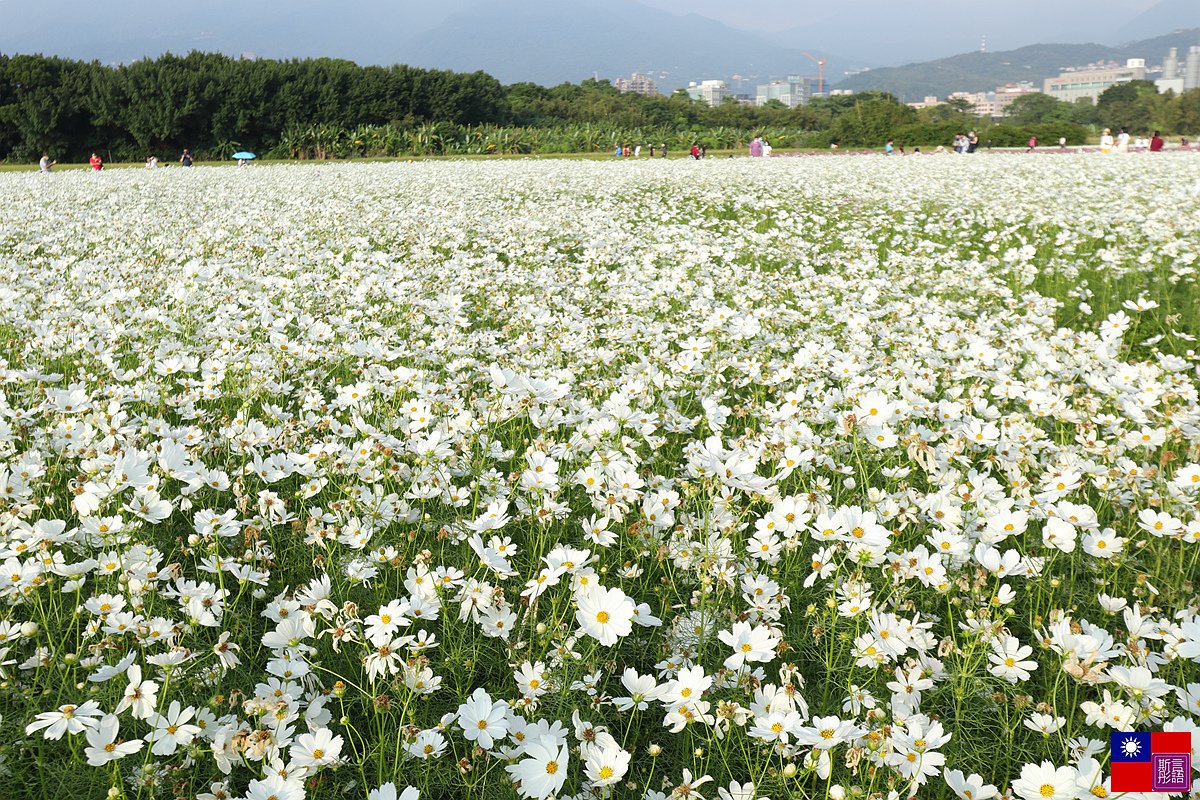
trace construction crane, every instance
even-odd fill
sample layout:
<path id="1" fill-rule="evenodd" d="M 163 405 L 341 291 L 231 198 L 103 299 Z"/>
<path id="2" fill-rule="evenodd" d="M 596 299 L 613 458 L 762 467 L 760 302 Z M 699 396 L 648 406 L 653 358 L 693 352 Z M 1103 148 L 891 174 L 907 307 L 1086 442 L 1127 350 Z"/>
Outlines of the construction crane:
<path id="1" fill-rule="evenodd" d="M 803 55 L 804 55 L 818 63 L 819 69 L 819 77 L 818 94 L 823 95 L 823 71 L 824 67 L 827 62 L 823 57 L 819 59 L 807 53 L 802 51 Z"/>

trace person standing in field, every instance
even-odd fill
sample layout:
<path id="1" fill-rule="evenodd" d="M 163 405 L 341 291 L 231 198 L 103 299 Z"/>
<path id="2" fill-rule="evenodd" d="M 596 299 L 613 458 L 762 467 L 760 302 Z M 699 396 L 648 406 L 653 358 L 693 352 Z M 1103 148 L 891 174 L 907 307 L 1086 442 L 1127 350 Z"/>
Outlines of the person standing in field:
<path id="1" fill-rule="evenodd" d="M 192 155 L 189 150 L 185 148 L 181 157 L 180 162 L 182 166 L 187 167 L 191 167 L 193 164 L 193 159 Z"/>
<path id="2" fill-rule="evenodd" d="M 1129 148 L 1130 136 L 1128 133 L 1126 128 L 1122 128 L 1120 133 L 1116 139 L 1116 144 L 1115 148 L 1117 153 L 1129 153 Z"/>
<path id="3" fill-rule="evenodd" d="M 1036 136 L 1031 136 L 1029 143 L 1029 148 L 1028 152 L 1032 152 L 1035 150 L 1037 138 Z"/>
<path id="4" fill-rule="evenodd" d="M 1107 154 L 1112 152 L 1114 141 L 1109 128 L 1104 128 L 1100 140 L 1100 144 L 1101 152 Z"/>
<path id="5" fill-rule="evenodd" d="M 51 161 L 49 157 L 48 152 L 44 152 L 39 162 L 39 168 L 42 173 L 50 173 L 52 167 L 58 163 L 55 161 Z"/>
<path id="6" fill-rule="evenodd" d="M 653 159 L 654 155 L 654 151 L 655 147 L 652 143 L 648 147 L 648 157 Z"/>
<path id="7" fill-rule="evenodd" d="M 1164 144 L 1164 140 L 1160 137 L 1160 132 L 1155 130 L 1149 144 L 1149 150 L 1152 152 L 1158 152 L 1162 151 Z"/>
<path id="8" fill-rule="evenodd" d="M 665 143 L 660 143 L 661 158 L 668 158 L 668 152 Z"/>
<path id="9" fill-rule="evenodd" d="M 968 140 L 967 153 L 972 154 L 976 152 L 979 144 L 979 139 L 977 133 L 973 130 L 968 133 Z"/>
<path id="10" fill-rule="evenodd" d="M 101 158 L 96 153 L 92 153 L 89 162 L 90 168 L 94 171 L 101 171 L 103 168 L 103 163 Z"/>

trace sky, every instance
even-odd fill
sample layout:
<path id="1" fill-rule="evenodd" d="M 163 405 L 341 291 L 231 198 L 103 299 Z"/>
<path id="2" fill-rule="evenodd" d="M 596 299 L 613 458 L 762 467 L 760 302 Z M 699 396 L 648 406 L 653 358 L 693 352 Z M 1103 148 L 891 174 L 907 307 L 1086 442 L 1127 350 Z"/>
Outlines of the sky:
<path id="1" fill-rule="evenodd" d="M 794 0 L 790 2 L 766 4 L 767 11 L 756 14 L 752 3 L 732 3 L 725 0 L 641 0 L 644 4 L 678 14 L 694 12 L 740 28 L 755 30 L 801 27 L 807 23 L 818 22 L 836 12 L 855 14 L 865 12 L 875 15 L 881 3 L 864 0 Z M 956 0 L 914 0 L 908 3 L 888 3 L 891 13 L 920 17 L 940 17 L 940 23 L 950 22 L 966 38 L 975 40 L 991 26 L 1007 28 L 1006 21 L 1013 18 L 1023 19 L 1026 28 L 1036 29 L 1047 21 L 1045 0 L 1006 0 L 1003 4 L 965 3 Z M 1096 0 L 1055 0 L 1052 4 L 1055 25 L 1073 19 L 1082 22 L 1098 13 Z M 1135 14 L 1154 6 L 1159 0 L 1120 0 L 1116 5 Z"/>
<path id="2" fill-rule="evenodd" d="M 208 0 L 202 5 L 164 5 L 158 0 L 108 0 L 101 5 L 89 0 L 0 0 L 0 53 L 34 52 L 110 62 L 198 48 L 233 53 L 256 49 L 276 57 L 301 57 L 334 54 L 364 63 L 391 63 L 399 45 L 478 5 L 490 5 L 486 15 L 550 0 L 343 0 L 334 14 L 324 0 Z M 868 66 L 893 66 L 978 50 L 985 36 L 988 51 L 1008 50 L 1036 43 L 1096 43 L 1112 45 L 1169 32 L 1172 28 L 1200 26 L 1200 0 L 1007 0 L 999 6 L 953 0 L 917 0 L 901 5 L 892 0 L 793 0 L 763 4 L 725 0 L 637 0 L 644 5 L 674 14 L 694 13 L 760 35 L 775 45 L 836 56 Z M 641 11 L 626 0 L 556 0 L 593 6 L 596 14 L 625 14 L 637 25 Z M 1127 27 L 1138 14 L 1156 6 L 1159 17 L 1139 27 Z"/>

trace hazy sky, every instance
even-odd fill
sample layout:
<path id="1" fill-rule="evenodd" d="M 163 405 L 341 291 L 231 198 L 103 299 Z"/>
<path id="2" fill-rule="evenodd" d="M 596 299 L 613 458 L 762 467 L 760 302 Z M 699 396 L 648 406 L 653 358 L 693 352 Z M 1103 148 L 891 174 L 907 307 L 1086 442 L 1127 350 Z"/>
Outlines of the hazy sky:
<path id="1" fill-rule="evenodd" d="M 860 9 L 873 14 L 881 4 L 864 0 L 839 0 L 833 3 L 822 0 L 797 0 L 781 3 L 767 3 L 763 13 L 753 13 L 753 4 L 726 2 L 722 0 L 640 0 L 645 4 L 675 13 L 695 12 L 738 27 L 767 30 L 775 26 L 796 27 L 816 21 L 837 11 Z M 940 0 L 915 0 L 909 3 L 887 3 L 893 13 L 908 16 L 940 15 L 945 14 L 958 18 L 963 30 L 985 30 L 990 23 L 1008 17 L 1025 17 L 1026 24 L 1032 28 L 1049 21 L 1046 16 L 1052 16 L 1056 25 L 1075 16 L 1090 16 L 1096 13 L 1096 3 L 1092 0 L 1055 0 L 1051 5 L 1042 0 L 1011 0 L 998 4 L 970 3 Z M 1136 14 L 1151 7 L 1159 0 L 1122 0 L 1115 4 Z M 1052 15 L 1047 15 L 1047 8 L 1053 8 Z"/>
<path id="2" fill-rule="evenodd" d="M 401 46 L 452 16 L 481 5 L 491 5 L 486 14 L 546 7 L 546 3 L 585 4 L 600 14 L 621 14 L 635 24 L 646 15 L 628 0 L 389 0 L 340 0 L 334 9 L 326 0 L 209 0 L 201 4 L 164 4 L 157 0 L 0 0 L 0 53 L 38 52 L 109 61 L 157 55 L 165 50 L 219 49 L 223 52 L 258 51 L 277 57 L 300 57 L 330 53 L 368 63 L 393 63 Z M 1166 33 L 1173 28 L 1200 25 L 1200 0 L 1006 0 L 998 4 L 967 3 L 962 0 L 792 0 L 762 3 L 721 0 L 635 0 L 673 14 L 694 13 L 766 36 L 776 45 L 831 54 L 875 66 L 897 65 L 977 50 L 984 35 L 988 51 L 1008 50 L 1036 43 L 1117 43 Z M 1139 14 L 1158 4 L 1155 21 L 1140 27 L 1122 28 Z M 665 37 L 670 35 L 670 23 L 660 21 Z"/>

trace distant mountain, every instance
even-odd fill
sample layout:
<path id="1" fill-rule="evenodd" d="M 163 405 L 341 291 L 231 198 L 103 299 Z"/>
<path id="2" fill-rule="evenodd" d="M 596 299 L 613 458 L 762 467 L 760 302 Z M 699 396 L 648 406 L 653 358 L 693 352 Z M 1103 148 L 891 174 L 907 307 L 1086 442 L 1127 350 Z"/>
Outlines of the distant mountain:
<path id="1" fill-rule="evenodd" d="M 1195 0 L 1163 0 L 1120 27 L 1111 36 L 1112 41 L 1119 43 L 1143 40 L 1169 30 L 1200 28 L 1200 3 Z M 1200 44 L 1200 42 L 1194 41 L 1189 44 Z"/>
<path id="2" fill-rule="evenodd" d="M 211 0 L 202 6 L 164 4 L 155 0 L 113 0 L 80 17 L 78 0 L 45 0 L 40 3 L 0 1 L 0 53 L 38 53 L 106 63 L 124 63 L 170 51 L 182 55 L 194 49 L 236 56 L 244 52 L 275 59 L 333 57 L 365 63 L 393 64 L 399 43 L 435 26 L 447 14 L 466 7 L 475 0 L 442 0 L 438 4 L 376 0 L 342 0 L 334 6 L 322 0 L 293 0 L 285 7 L 274 0 Z"/>
<path id="3" fill-rule="evenodd" d="M 576 82 L 590 77 L 615 78 L 635 70 L 652 74 L 666 91 L 695 81 L 743 76 L 743 91 L 753 92 L 754 84 L 792 72 L 817 77 L 817 65 L 796 48 L 774 44 L 753 33 L 736 29 L 697 14 L 676 15 L 627 0 L 528 0 L 517 5 L 503 0 L 486 0 L 480 5 L 446 19 L 438 26 L 407 42 L 397 56 L 402 61 L 416 65 L 464 71 L 484 70 L 504 83 L 527 81 L 549 85 L 565 81 Z M 826 76 L 865 66 L 863 62 L 845 59 L 806 48 L 812 55 L 828 58 Z"/>
<path id="4" fill-rule="evenodd" d="M 274 0 L 213 0 L 201 7 L 165 6 L 154 0 L 113 0 L 84 17 L 77 14 L 78 0 L 45 0 L 39 4 L 1 0 L 0 53 L 36 53 L 109 63 L 126 63 L 170 51 L 182 55 L 194 49 L 236 56 L 243 53 L 274 59 L 334 57 L 366 64 L 409 64 L 417 67 L 489 72 L 505 83 L 531 81 L 551 85 L 595 76 L 612 79 L 638 71 L 652 72 L 664 91 L 705 79 L 724 79 L 752 94 L 756 83 L 791 73 L 817 76 L 817 65 L 797 49 L 768 41 L 756 33 L 736 29 L 697 14 L 676 15 L 629 0 L 522 0 L 516 3 L 487 0 L 443 0 L 437 4 L 407 0 L 343 0 L 334 6 L 322 0 L 295 0 L 283 8 Z M 868 66 L 871 62 L 841 58 L 807 46 L 808 53 L 828 59 L 827 77 Z"/>
<path id="5" fill-rule="evenodd" d="M 980 49 L 985 36 L 988 50 L 1008 50 L 1039 42 L 1085 43 L 1095 41 L 1116 44 L 1112 29 L 1136 16 L 1129 0 L 1090 0 L 1085 11 L 1060 10 L 1043 0 L 1007 0 L 1000 6 L 983 10 L 962 4 L 961 0 L 923 0 L 918 4 L 899 5 L 892 0 L 858 0 L 852 3 L 829 4 L 836 11 L 813 18 L 812 22 L 770 35 L 772 40 L 785 46 L 818 46 L 851 59 L 855 58 L 881 65 L 896 65 L 939 58 Z M 1183 26 L 1177 23 L 1157 26 L 1151 34 Z M 1163 0 L 1169 2 L 1200 5 L 1196 0 Z"/>
<path id="6" fill-rule="evenodd" d="M 1002 52 L 973 52 L 927 62 L 892 68 L 873 69 L 847 78 L 835 84 L 838 89 L 890 91 L 905 102 L 918 101 L 928 95 L 944 98 L 956 91 L 976 92 L 990 91 L 1009 82 L 1030 81 L 1040 88 L 1045 78 L 1058 75 L 1063 68 L 1110 60 L 1124 61 L 1129 58 L 1145 58 L 1148 65 L 1159 65 L 1170 47 L 1178 47 L 1182 57 L 1190 45 L 1200 43 L 1200 28 L 1181 31 L 1117 47 L 1094 44 L 1040 44 Z"/>

